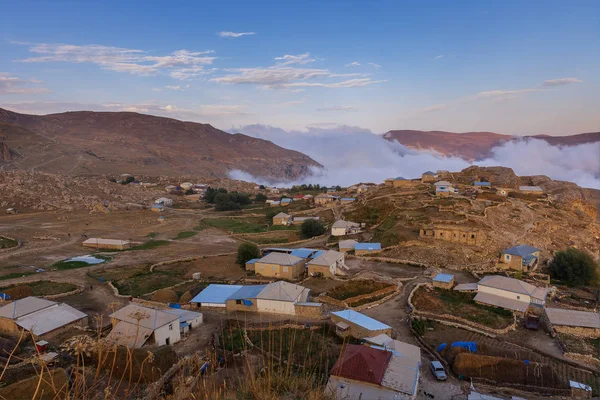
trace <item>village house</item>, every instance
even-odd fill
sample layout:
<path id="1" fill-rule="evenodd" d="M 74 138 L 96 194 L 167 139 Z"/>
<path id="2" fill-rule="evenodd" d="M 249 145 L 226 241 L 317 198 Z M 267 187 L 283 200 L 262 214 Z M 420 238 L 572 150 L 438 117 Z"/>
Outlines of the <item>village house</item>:
<path id="1" fill-rule="evenodd" d="M 332 236 L 342 236 L 355 234 L 360 233 L 360 224 L 351 221 L 337 220 L 332 226 Z"/>
<path id="2" fill-rule="evenodd" d="M 394 184 L 394 179 L 396 178 L 388 178 L 384 180 L 384 185 L 387 186 L 393 186 Z"/>
<path id="3" fill-rule="evenodd" d="M 341 198 L 340 199 L 340 203 L 343 204 L 348 204 L 352 203 L 356 201 L 356 198 L 350 197 L 343 197 Z"/>
<path id="4" fill-rule="evenodd" d="M 538 186 L 519 186 L 519 192 L 526 194 L 530 194 L 541 195 L 544 193 L 542 188 L 541 188 Z"/>
<path id="5" fill-rule="evenodd" d="M 8 335 L 17 336 L 24 330 L 31 333 L 38 338 L 48 339 L 56 335 L 76 326 L 83 327 L 87 327 L 88 321 L 88 315 L 64 303 L 60 303 L 37 297 L 30 296 L 25 298 L 17 300 L 0 307 L 0 332 Z"/>
<path id="6" fill-rule="evenodd" d="M 356 191 L 360 194 L 364 193 L 368 191 L 370 187 L 366 185 L 361 185 L 357 187 Z"/>
<path id="7" fill-rule="evenodd" d="M 322 194 L 324 193 L 317 195 L 314 199 L 315 205 L 323 206 L 328 204 L 338 199 L 337 198 L 337 197 L 330 194 Z"/>
<path id="8" fill-rule="evenodd" d="M 179 324 L 180 334 L 183 335 L 187 334 L 190 330 L 199 327 L 203 322 L 203 314 L 196 312 L 184 309 L 178 308 L 166 308 L 166 309 L 161 310 L 165 312 L 179 317 Z"/>
<path id="9" fill-rule="evenodd" d="M 475 302 L 487 305 L 511 310 L 520 314 L 525 314 L 530 306 L 541 307 L 545 306 L 548 288 L 541 288 L 520 280 L 498 275 L 489 275 L 481 279 L 477 284 L 477 294 L 474 299 Z"/>
<path id="10" fill-rule="evenodd" d="M 532 246 L 521 244 L 500 252 L 499 258 L 497 264 L 497 268 L 510 269 L 521 271 L 526 271 L 534 267 L 538 262 L 541 250 Z"/>
<path id="11" fill-rule="evenodd" d="M 356 240 L 348 239 L 350 240 L 344 240 L 339 242 L 338 247 L 340 252 L 346 252 L 354 250 L 355 245 L 358 243 Z"/>
<path id="12" fill-rule="evenodd" d="M 419 375 L 420 360 L 395 351 L 389 351 L 367 346 L 348 344 L 344 349 L 331 371 L 327 386 L 326 392 L 337 400 L 386 399 L 416 399 Z"/>
<path id="13" fill-rule="evenodd" d="M 431 171 L 426 171 L 426 172 L 422 174 L 421 181 L 423 183 L 433 183 L 437 181 L 438 177 L 439 176 L 435 173 Z"/>
<path id="14" fill-rule="evenodd" d="M 162 205 L 166 207 L 169 207 L 173 205 L 173 200 L 169 198 L 163 197 L 160 198 L 155 200 L 155 204 L 160 205 Z"/>
<path id="15" fill-rule="evenodd" d="M 210 284 L 189 302 L 197 307 L 202 307 L 225 308 L 227 299 L 244 286 L 240 285 L 213 284 Z"/>
<path id="16" fill-rule="evenodd" d="M 344 263 L 345 261 L 345 253 L 339 252 L 333 250 L 329 250 L 324 252 L 320 255 L 312 259 L 308 263 L 308 272 L 309 276 L 315 276 L 320 274 L 324 277 L 332 277 L 336 275 L 342 275 L 347 268 Z"/>
<path id="17" fill-rule="evenodd" d="M 356 243 L 354 247 L 355 255 L 362 255 L 376 253 L 381 252 L 381 244 L 379 243 Z"/>
<path id="18" fill-rule="evenodd" d="M 185 191 L 192 189 L 194 185 L 192 183 L 188 182 L 183 182 L 185 183 L 180 183 L 180 185 L 179 185 L 182 190 Z"/>
<path id="19" fill-rule="evenodd" d="M 109 315 L 113 328 L 105 340 L 109 343 L 126 346 L 131 349 L 135 348 L 139 348 L 145 345 L 171 345 L 181 340 L 181 332 L 179 324 L 179 316 L 155 309 L 146 307 L 136 304 L 130 304 Z"/>
<path id="20" fill-rule="evenodd" d="M 449 290 L 454 286 L 454 275 L 450 274 L 440 273 L 438 273 L 432 278 L 433 286 L 436 287 Z"/>
<path id="21" fill-rule="evenodd" d="M 590 338 L 600 338 L 600 315 L 596 312 L 581 311 L 577 310 L 552 308 L 545 308 L 545 317 L 551 329 L 558 333 Z"/>
<path id="22" fill-rule="evenodd" d="M 278 188 L 274 187 L 272 188 L 268 188 L 269 192 L 269 193 L 274 194 L 279 194 L 280 192 Z"/>
<path id="23" fill-rule="evenodd" d="M 302 197 L 304 201 L 305 200 L 312 200 L 314 196 L 309 194 L 307 194 Z"/>
<path id="24" fill-rule="evenodd" d="M 160 204 L 155 204 L 151 206 L 151 211 L 156 212 L 160 212 L 164 211 L 164 206 Z"/>
<path id="25" fill-rule="evenodd" d="M 289 206 L 292 202 L 293 200 L 290 198 L 282 198 L 280 201 L 280 205 L 281 207 L 285 207 Z"/>
<path id="26" fill-rule="evenodd" d="M 400 177 L 395 178 L 393 181 L 393 187 L 405 187 L 410 186 L 412 185 L 412 181 L 406 178 L 400 176 Z"/>
<path id="27" fill-rule="evenodd" d="M 479 245 L 484 239 L 483 233 L 479 231 L 479 229 L 473 227 L 456 225 L 437 225 L 433 226 L 429 226 L 421 228 L 418 236 L 423 239 L 429 238 L 473 245 Z"/>
<path id="28" fill-rule="evenodd" d="M 293 280 L 297 279 L 305 273 L 305 259 L 291 254 L 280 253 L 276 252 L 271 252 L 254 263 L 254 272 L 259 275 Z"/>
<path id="29" fill-rule="evenodd" d="M 130 241 L 122 240 L 110 239 L 94 238 L 90 238 L 81 243 L 85 247 L 89 247 L 97 249 L 104 249 L 123 250 L 128 248 L 132 245 Z"/>
<path id="30" fill-rule="evenodd" d="M 336 333 L 343 337 L 350 336 L 359 339 L 376 336 L 380 334 L 385 334 L 391 337 L 392 331 L 391 327 L 365 315 L 351 309 L 336 312 L 332 312 L 330 316 L 331 320 L 336 326 Z"/>
<path id="31" fill-rule="evenodd" d="M 310 293 L 310 289 L 297 285 L 283 281 L 279 281 L 265 285 L 254 285 L 244 286 L 230 296 L 226 301 L 226 307 L 227 311 L 244 311 L 294 315 L 296 314 L 296 303 L 306 303 Z"/>
<path id="32" fill-rule="evenodd" d="M 273 225 L 287 226 L 291 224 L 294 218 L 290 215 L 282 212 L 280 212 L 273 217 L 272 221 Z"/>
<path id="33" fill-rule="evenodd" d="M 490 189 L 491 187 L 491 183 L 489 182 L 475 181 L 477 182 L 473 182 L 473 187 L 477 189 L 477 190 L 486 189 Z"/>
<path id="34" fill-rule="evenodd" d="M 453 186 L 450 182 L 446 181 L 439 181 L 434 184 L 435 186 L 436 196 L 441 197 L 447 197 L 452 195 L 456 192 Z"/>

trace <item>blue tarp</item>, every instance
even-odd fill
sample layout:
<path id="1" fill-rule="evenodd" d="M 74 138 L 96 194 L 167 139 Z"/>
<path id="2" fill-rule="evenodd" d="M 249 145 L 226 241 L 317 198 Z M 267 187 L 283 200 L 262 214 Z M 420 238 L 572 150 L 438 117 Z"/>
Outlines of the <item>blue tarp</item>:
<path id="1" fill-rule="evenodd" d="M 0 298 L 4 300 L 12 299 L 11 298 L 11 296 L 7 294 L 3 293 L 0 293 Z"/>
<path id="2" fill-rule="evenodd" d="M 459 347 L 464 348 L 468 350 L 473 353 L 476 353 L 477 351 L 477 346 L 475 342 L 454 342 L 453 344 L 452 342 L 452 347 Z"/>
<path id="3" fill-rule="evenodd" d="M 444 349 L 448 346 L 447 345 L 446 343 L 443 343 L 438 346 L 437 351 L 439 353 Z"/>
<path id="4" fill-rule="evenodd" d="M 180 309 L 181 307 L 181 305 L 177 303 L 169 303 L 169 307 L 171 308 Z"/>
<path id="5" fill-rule="evenodd" d="M 252 301 L 250 300 L 242 300 L 243 304 L 246 306 L 250 306 L 252 305 Z"/>

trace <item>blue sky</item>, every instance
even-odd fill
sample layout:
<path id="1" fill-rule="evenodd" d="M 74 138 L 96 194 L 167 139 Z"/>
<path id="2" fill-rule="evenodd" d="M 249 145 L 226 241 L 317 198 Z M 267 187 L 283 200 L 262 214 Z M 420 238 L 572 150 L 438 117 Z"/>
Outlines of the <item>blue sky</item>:
<path id="1" fill-rule="evenodd" d="M 175 2 L 28 2 L 0 1 L 0 106 L 32 114 L 87 109 L 114 111 L 129 110 L 209 123 L 223 129 L 257 123 L 292 129 L 339 124 L 364 127 L 380 134 L 392 129 L 468 131 L 476 130 L 516 134 L 568 134 L 599 130 L 600 124 L 600 23 L 600 1 L 511 1 L 493 2 L 471 1 L 427 1 Z"/>

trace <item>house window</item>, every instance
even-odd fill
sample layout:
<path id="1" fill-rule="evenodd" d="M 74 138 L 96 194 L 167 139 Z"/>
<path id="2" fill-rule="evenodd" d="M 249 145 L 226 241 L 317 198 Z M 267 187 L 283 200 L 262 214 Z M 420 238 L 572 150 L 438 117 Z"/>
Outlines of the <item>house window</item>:
<path id="1" fill-rule="evenodd" d="M 173 330 L 173 324 L 169 324 L 169 330 Z"/>
<path id="2" fill-rule="evenodd" d="M 518 300 L 519 299 L 520 301 L 520 296 L 516 296 Z"/>
<path id="3" fill-rule="evenodd" d="M 456 234 L 453 234 L 453 237 L 456 237 Z"/>
<path id="4" fill-rule="evenodd" d="M 236 304 L 239 304 L 237 305 L 242 304 L 242 300 L 236 300 Z"/>
<path id="5" fill-rule="evenodd" d="M 259 267 L 260 269 L 264 269 L 264 265 L 260 265 Z"/>
<path id="6" fill-rule="evenodd" d="M 511 256 L 508 254 L 505 255 L 505 260 L 508 261 L 510 261 L 511 260 Z"/>
<path id="7" fill-rule="evenodd" d="M 276 267 L 274 266 L 272 266 L 272 271 L 275 271 Z"/>
<path id="8" fill-rule="evenodd" d="M 466 236 L 466 234 L 463 234 L 463 238 L 467 237 Z"/>
<path id="9" fill-rule="evenodd" d="M 288 267 L 283 267 L 283 272 L 286 273 L 288 272 Z"/>
<path id="10" fill-rule="evenodd" d="M 473 235 L 472 233 L 471 238 L 474 239 L 475 237 L 474 233 Z"/>

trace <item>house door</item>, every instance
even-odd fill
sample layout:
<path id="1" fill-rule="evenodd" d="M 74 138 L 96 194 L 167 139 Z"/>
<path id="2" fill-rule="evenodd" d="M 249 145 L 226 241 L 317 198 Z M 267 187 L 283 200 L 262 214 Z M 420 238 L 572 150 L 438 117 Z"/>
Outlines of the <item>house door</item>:
<path id="1" fill-rule="evenodd" d="M 165 344 L 168 345 L 170 345 L 170 338 L 166 338 Z"/>

